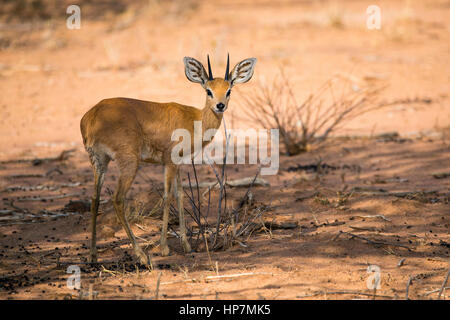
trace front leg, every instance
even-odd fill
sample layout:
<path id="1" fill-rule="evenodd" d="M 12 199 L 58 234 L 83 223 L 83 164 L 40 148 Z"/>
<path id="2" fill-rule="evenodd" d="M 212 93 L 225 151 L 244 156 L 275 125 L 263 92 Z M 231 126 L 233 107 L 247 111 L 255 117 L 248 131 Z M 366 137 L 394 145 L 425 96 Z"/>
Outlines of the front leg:
<path id="1" fill-rule="evenodd" d="M 186 234 L 186 227 L 184 213 L 184 206 L 183 204 L 184 194 L 179 171 L 178 169 L 176 176 L 176 184 L 175 191 L 177 199 L 177 203 L 179 214 L 180 239 L 185 253 L 191 252 L 191 247 L 187 239 Z"/>
<path id="2" fill-rule="evenodd" d="M 171 204 L 173 191 L 173 184 L 176 172 L 176 167 L 172 165 L 165 165 L 164 187 L 163 210 L 163 220 L 161 236 L 160 242 L 161 254 L 163 256 L 168 256 L 170 252 L 167 242 L 167 238 L 168 224 L 170 204 Z"/>

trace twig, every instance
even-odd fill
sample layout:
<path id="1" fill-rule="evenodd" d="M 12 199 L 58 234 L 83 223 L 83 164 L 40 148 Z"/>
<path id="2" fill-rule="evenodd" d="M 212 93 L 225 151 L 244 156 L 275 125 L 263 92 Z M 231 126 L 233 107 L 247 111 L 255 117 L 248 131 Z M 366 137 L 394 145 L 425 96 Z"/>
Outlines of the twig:
<path id="1" fill-rule="evenodd" d="M 209 249 L 208 242 L 205 236 L 204 238 L 205 244 L 207 253 L 210 266 L 213 268 L 211 257 Z"/>
<path id="2" fill-rule="evenodd" d="M 248 199 L 251 189 L 259 174 L 260 174 L 261 168 L 259 165 L 258 170 L 254 177 L 252 182 L 249 186 L 244 196 L 241 200 L 237 208 L 233 210 L 233 214 L 235 215 L 236 221 L 238 220 L 239 216 L 239 211 L 244 205 Z"/>
<path id="3" fill-rule="evenodd" d="M 407 283 L 406 287 L 405 298 L 407 300 L 409 300 L 409 288 L 412 283 L 413 278 L 414 277 L 410 276 Z"/>
<path id="4" fill-rule="evenodd" d="M 439 300 L 441 296 L 445 286 L 448 280 L 450 273 L 450 269 L 449 269 L 445 278 L 445 279 L 442 284 L 441 288 L 439 292 L 438 299 Z"/>
<path id="5" fill-rule="evenodd" d="M 254 177 L 248 177 L 239 179 L 231 180 L 227 180 L 224 184 L 225 186 L 234 187 L 247 187 L 251 185 L 253 183 L 254 186 L 270 186 L 270 184 L 265 180 L 261 178 L 258 178 L 254 179 Z M 215 187 L 219 184 L 219 181 L 216 181 L 212 182 L 201 182 L 197 185 L 198 184 L 192 184 L 192 187 L 206 188 L 210 188 L 211 189 Z M 188 188 L 186 187 L 190 187 L 188 183 L 183 183 L 183 187 Z M 204 195 L 207 191 L 207 189 L 204 193 Z"/>
<path id="6" fill-rule="evenodd" d="M 262 272 L 254 273 L 253 272 L 249 273 L 233 274 L 227 275 L 223 275 L 209 276 L 205 277 L 205 281 L 215 281 L 223 279 L 234 278 L 245 276 L 262 275 L 273 275 L 272 273 Z"/>
<path id="7" fill-rule="evenodd" d="M 157 281 L 155 292 L 155 300 L 158 300 L 159 296 L 160 278 L 161 279 L 162 272 L 159 272 L 158 276 Z"/>
<path id="8" fill-rule="evenodd" d="M 21 198 L 16 200 L 22 202 L 27 201 L 44 201 L 51 200 L 60 199 L 68 197 L 78 197 L 82 195 L 81 193 L 73 193 L 71 194 L 66 194 L 54 196 L 45 197 L 27 198 Z"/>
<path id="9" fill-rule="evenodd" d="M 198 280 L 194 278 L 188 278 L 190 279 L 179 280 L 166 282 L 162 282 L 161 285 L 166 285 L 179 283 L 194 282 L 198 282 Z"/>
<path id="10" fill-rule="evenodd" d="M 394 246 L 406 248 L 406 249 L 411 250 L 408 246 L 400 244 L 377 241 L 371 240 L 367 238 L 354 234 L 348 232 L 340 231 L 338 232 L 345 234 L 346 234 L 352 237 L 353 238 L 358 238 L 362 240 L 366 241 L 370 244 L 377 245 L 381 245 Z"/>
<path id="11" fill-rule="evenodd" d="M 403 266 L 406 259 L 407 258 L 403 258 L 398 262 L 397 267 L 399 267 Z"/>
<path id="12" fill-rule="evenodd" d="M 400 198 L 413 199 L 417 197 L 419 195 L 432 195 L 437 193 L 438 191 L 434 190 L 424 191 L 400 192 L 386 192 L 388 191 L 382 189 L 380 190 L 370 191 L 366 190 L 357 187 L 352 189 L 352 192 L 358 193 L 362 195 L 369 196 L 391 196 Z"/>
<path id="13" fill-rule="evenodd" d="M 379 214 L 377 215 L 371 215 L 359 216 L 357 217 L 364 218 L 380 218 L 386 221 L 390 222 L 392 221 L 384 216 L 384 215 Z"/>
<path id="14" fill-rule="evenodd" d="M 311 294 L 301 296 L 297 296 L 297 298 L 306 298 L 314 296 L 327 294 L 338 295 L 347 295 L 345 294 L 352 295 L 357 295 L 368 296 L 373 297 L 373 293 L 366 293 L 354 291 L 334 291 L 330 292 L 326 291 L 318 291 L 320 292 L 315 292 Z M 394 297 L 390 296 L 382 295 L 378 295 L 375 297 L 383 298 L 387 298 L 394 299 Z"/>
<path id="15" fill-rule="evenodd" d="M 8 179 L 14 179 L 31 178 L 43 178 L 47 177 L 43 174 L 17 174 L 15 175 L 7 176 Z"/>
<path id="16" fill-rule="evenodd" d="M 38 191 L 45 190 L 54 191 L 67 187 L 75 187 L 80 186 L 81 182 L 78 182 L 74 183 L 69 183 L 57 185 L 46 185 L 26 186 L 15 186 L 6 188 L 1 192 L 21 191 Z"/>
<path id="17" fill-rule="evenodd" d="M 107 269 L 102 265 L 102 272 L 105 272 L 110 274 L 114 276 L 115 276 L 119 273 L 118 272 Z"/>
<path id="18" fill-rule="evenodd" d="M 140 229 L 144 231 L 147 231 L 147 229 L 139 224 L 135 223 L 134 225 L 138 227 Z"/>
<path id="19" fill-rule="evenodd" d="M 350 228 L 357 231 L 365 231 L 376 232 L 380 232 L 381 230 L 377 228 L 373 227 L 363 227 L 349 226 L 349 228 Z"/>
<path id="20" fill-rule="evenodd" d="M 20 208 L 14 205 L 14 200 L 11 200 L 10 202 L 10 206 L 15 209 L 22 213 L 28 213 L 30 212 L 26 209 L 22 208 Z"/>
<path id="21" fill-rule="evenodd" d="M 77 150 L 75 149 L 70 149 L 68 150 L 63 150 L 58 156 L 54 157 L 43 158 L 25 159 L 18 159 L 3 161 L 0 162 L 2 164 L 25 163 L 29 162 L 36 163 L 48 162 L 57 161 L 61 161 L 67 159 L 69 154 Z"/>
<path id="22" fill-rule="evenodd" d="M 420 296 L 427 296 L 433 293 L 437 293 L 441 291 L 441 288 L 433 290 L 423 293 L 424 294 L 420 294 Z M 450 289 L 450 287 L 444 287 L 445 290 Z"/>
<path id="23" fill-rule="evenodd" d="M 89 285 L 88 298 L 88 300 L 93 300 L 94 298 L 93 288 L 93 284 L 91 282 Z"/>

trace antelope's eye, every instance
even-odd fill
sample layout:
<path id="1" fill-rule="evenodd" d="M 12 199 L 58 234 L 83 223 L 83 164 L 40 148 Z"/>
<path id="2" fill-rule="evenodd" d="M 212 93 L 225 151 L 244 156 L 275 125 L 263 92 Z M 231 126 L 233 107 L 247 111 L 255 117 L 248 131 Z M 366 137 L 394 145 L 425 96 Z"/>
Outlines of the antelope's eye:
<path id="1" fill-rule="evenodd" d="M 226 94 L 226 97 L 229 98 L 231 93 L 231 90 L 228 90 Z"/>
<path id="2" fill-rule="evenodd" d="M 213 92 L 212 94 L 211 90 L 207 89 L 206 91 L 208 96 L 210 96 L 212 99 L 213 96 Z"/>

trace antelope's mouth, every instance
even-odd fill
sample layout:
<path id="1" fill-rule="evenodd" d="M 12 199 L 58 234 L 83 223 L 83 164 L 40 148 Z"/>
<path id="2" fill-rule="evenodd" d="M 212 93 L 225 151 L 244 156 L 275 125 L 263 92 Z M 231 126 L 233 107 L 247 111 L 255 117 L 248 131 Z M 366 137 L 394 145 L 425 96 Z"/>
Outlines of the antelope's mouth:
<path id="1" fill-rule="evenodd" d="M 218 114 L 223 114 L 225 112 L 226 108 L 224 109 L 220 109 L 214 108 L 214 110 L 213 111 Z"/>

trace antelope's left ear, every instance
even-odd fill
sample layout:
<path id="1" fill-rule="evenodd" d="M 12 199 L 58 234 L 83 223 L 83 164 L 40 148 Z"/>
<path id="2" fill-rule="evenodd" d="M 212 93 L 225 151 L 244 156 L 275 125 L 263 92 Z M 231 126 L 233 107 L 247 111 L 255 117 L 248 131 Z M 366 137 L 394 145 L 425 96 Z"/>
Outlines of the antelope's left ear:
<path id="1" fill-rule="evenodd" d="M 245 83 L 249 81 L 253 75 L 255 64 L 257 60 L 256 58 L 249 58 L 242 61 L 237 64 L 236 65 L 231 72 L 229 77 L 231 85 L 232 87 L 234 84 L 241 83 Z"/>

